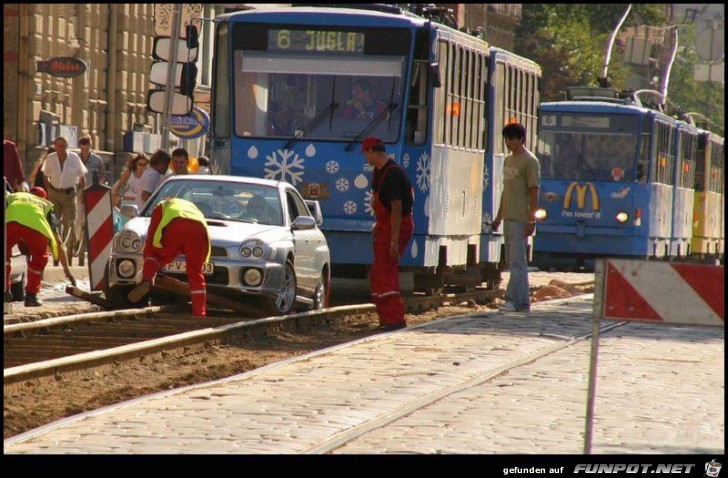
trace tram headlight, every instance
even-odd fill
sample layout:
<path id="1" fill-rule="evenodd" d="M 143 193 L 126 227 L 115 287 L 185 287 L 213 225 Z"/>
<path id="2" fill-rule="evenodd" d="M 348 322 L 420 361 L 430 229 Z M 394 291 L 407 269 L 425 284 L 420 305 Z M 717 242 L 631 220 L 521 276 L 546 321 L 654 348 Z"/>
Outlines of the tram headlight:
<path id="1" fill-rule="evenodd" d="M 621 211 L 616 214 L 615 218 L 617 222 L 622 223 L 626 223 L 629 219 L 629 214 L 623 211 Z"/>
<path id="2" fill-rule="evenodd" d="M 534 216 L 534 220 L 540 221 L 546 219 L 547 215 L 547 211 L 543 208 L 539 208 L 535 211 Z"/>

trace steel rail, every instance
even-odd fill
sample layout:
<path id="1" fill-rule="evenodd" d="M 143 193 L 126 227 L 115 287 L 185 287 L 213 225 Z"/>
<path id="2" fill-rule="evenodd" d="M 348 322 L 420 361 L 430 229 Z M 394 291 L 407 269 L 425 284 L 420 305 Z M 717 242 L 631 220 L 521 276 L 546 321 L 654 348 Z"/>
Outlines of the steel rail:
<path id="1" fill-rule="evenodd" d="M 193 345 L 216 341 L 257 328 L 267 328 L 278 325 L 325 318 L 329 319 L 376 312 L 375 305 L 367 304 L 340 306 L 317 311 L 311 311 L 283 316 L 268 317 L 209 328 L 204 328 L 183 333 L 111 348 L 82 353 L 55 359 L 11 367 L 4 370 L 4 385 L 10 385 L 26 381 L 70 372 L 83 370 Z M 449 303 L 460 303 L 465 301 L 491 298 L 503 293 L 501 291 L 482 290 L 460 294 L 450 294 L 428 297 L 408 297 L 405 302 L 408 309 L 425 307 L 430 308 Z M 36 322 L 3 327 L 7 329 L 19 325 L 27 327 L 14 327 L 14 331 L 42 330 L 50 327 L 83 322 L 83 313 L 68 321 L 70 317 L 49 319 Z M 146 313 L 160 313 L 159 307 L 147 307 L 149 308 L 88 314 L 87 321 L 124 316 L 133 316 Z"/>

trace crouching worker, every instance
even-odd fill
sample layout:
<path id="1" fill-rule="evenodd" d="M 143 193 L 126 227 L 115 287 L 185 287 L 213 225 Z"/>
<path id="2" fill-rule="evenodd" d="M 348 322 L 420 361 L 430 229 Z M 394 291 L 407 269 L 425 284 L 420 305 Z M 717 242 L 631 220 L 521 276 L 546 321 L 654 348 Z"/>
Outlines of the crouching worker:
<path id="1" fill-rule="evenodd" d="M 154 279 L 158 271 L 172 261 L 180 254 L 184 254 L 186 261 L 186 271 L 189 283 L 193 315 L 197 317 L 206 317 L 206 285 L 201 266 L 209 260 L 210 252 L 210 240 L 204 216 L 192 202 L 177 198 L 168 198 L 159 202 L 153 210 L 144 250 L 144 261 L 142 273 L 142 282 L 128 293 L 129 302 L 136 303 L 148 295 L 154 283 Z"/>
<path id="2" fill-rule="evenodd" d="M 27 282 L 25 290 L 25 307 L 37 307 L 43 304 L 36 296 L 41 288 L 41 280 L 49 258 L 48 249 L 52 251 L 54 260 L 60 260 L 66 276 L 72 284 L 76 285 L 75 279 L 69 269 L 66 251 L 60 236 L 58 222 L 53 212 L 53 204 L 46 199 L 47 195 L 44 189 L 40 187 L 32 187 L 30 193 L 20 192 L 6 195 L 6 208 L 5 215 L 7 238 L 5 255 L 6 259 L 6 277 L 10 278 L 12 248 L 16 245 L 26 254 L 30 256 L 27 272 Z"/>

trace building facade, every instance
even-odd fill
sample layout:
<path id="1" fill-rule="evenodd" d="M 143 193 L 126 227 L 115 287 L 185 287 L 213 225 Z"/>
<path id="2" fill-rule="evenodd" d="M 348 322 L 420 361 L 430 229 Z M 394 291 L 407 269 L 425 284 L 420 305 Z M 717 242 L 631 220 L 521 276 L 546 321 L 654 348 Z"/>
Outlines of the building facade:
<path id="1" fill-rule="evenodd" d="M 115 179 L 130 155 L 141 151 L 152 152 L 161 146 L 160 126 L 161 116 L 147 111 L 146 96 L 151 87 L 149 79 L 155 30 L 155 4 L 4 4 L 4 138 L 17 142 L 27 175 L 56 135 L 67 137 L 71 149 L 76 148 L 78 138 L 87 134 L 92 138 L 94 150 L 99 151 Z M 209 107 L 209 91 L 212 26 L 203 24 L 207 37 L 201 42 L 202 58 L 198 83 L 202 108 Z M 85 71 L 77 76 L 70 77 L 58 76 L 45 71 L 42 64 L 53 58 L 75 58 L 85 63 Z M 205 5 L 203 16 L 214 17 L 220 7 Z"/>

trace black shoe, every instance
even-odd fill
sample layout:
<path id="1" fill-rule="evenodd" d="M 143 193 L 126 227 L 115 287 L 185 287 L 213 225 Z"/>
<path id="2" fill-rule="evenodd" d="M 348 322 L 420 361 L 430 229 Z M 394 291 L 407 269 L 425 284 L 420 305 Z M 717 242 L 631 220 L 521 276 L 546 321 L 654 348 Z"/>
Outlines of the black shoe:
<path id="1" fill-rule="evenodd" d="M 404 323 L 390 324 L 383 324 L 378 327 L 378 330 L 383 331 L 392 331 L 401 329 L 407 327 L 406 323 L 402 322 Z"/>
<path id="2" fill-rule="evenodd" d="M 24 304 L 27 307 L 38 307 L 43 305 L 43 303 L 37 298 L 36 294 L 32 294 L 28 293 L 27 292 Z"/>

